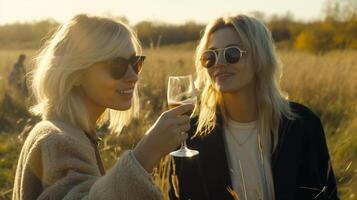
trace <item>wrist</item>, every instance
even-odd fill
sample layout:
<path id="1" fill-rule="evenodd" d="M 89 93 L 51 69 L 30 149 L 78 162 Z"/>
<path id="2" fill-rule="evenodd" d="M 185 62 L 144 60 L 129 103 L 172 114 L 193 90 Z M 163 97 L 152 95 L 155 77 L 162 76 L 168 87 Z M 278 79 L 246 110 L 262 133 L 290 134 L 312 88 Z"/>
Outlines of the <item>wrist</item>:
<path id="1" fill-rule="evenodd" d="M 154 153 L 150 151 L 145 151 L 140 148 L 134 148 L 133 153 L 136 159 L 141 165 L 148 173 L 151 173 L 154 167 L 157 165 L 161 158 L 161 156 L 157 155 Z"/>

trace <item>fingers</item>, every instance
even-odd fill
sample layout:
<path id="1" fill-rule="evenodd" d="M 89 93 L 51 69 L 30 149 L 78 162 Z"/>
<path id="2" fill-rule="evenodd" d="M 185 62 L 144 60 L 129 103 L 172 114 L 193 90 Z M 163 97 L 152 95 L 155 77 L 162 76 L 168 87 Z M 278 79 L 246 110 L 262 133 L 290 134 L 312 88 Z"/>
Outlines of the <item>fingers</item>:
<path id="1" fill-rule="evenodd" d="M 183 104 L 181 105 L 176 107 L 168 111 L 167 112 L 168 115 L 173 116 L 182 115 L 186 113 L 190 112 L 194 109 L 194 105 L 192 104 Z"/>
<path id="2" fill-rule="evenodd" d="M 190 130 L 191 129 L 191 125 L 188 123 L 185 123 L 181 124 L 172 124 L 174 125 L 167 127 L 172 130 L 170 131 L 173 132 L 175 134 L 183 132 L 186 132 Z"/>
<path id="3" fill-rule="evenodd" d="M 175 134 L 176 143 L 179 144 L 186 140 L 187 140 L 188 136 L 188 134 L 186 133 L 180 132 L 182 133 L 180 133 L 176 135 Z"/>
<path id="4" fill-rule="evenodd" d="M 180 142 L 184 142 L 183 141 L 187 140 L 188 136 L 188 134 L 186 133 L 182 133 L 180 136 Z"/>
<path id="5" fill-rule="evenodd" d="M 190 125 L 189 121 L 186 121 L 188 120 L 183 117 L 185 116 L 182 116 L 183 123 L 179 124 L 181 123 L 175 122 L 177 123 L 173 125 L 172 128 L 173 131 L 171 132 L 175 135 L 179 135 L 186 134 L 186 132 L 187 132 L 191 129 L 191 125 Z"/>
<path id="6" fill-rule="evenodd" d="M 186 115 L 182 115 L 182 116 L 177 117 L 175 121 L 175 123 L 179 125 L 188 124 L 190 123 L 190 117 Z"/>
<path id="7" fill-rule="evenodd" d="M 178 128 L 181 132 L 185 132 L 190 130 L 191 127 L 189 123 L 184 123 L 186 124 L 179 125 Z"/>
<path id="8" fill-rule="evenodd" d="M 175 129 L 179 128 L 179 131 L 188 131 L 190 128 L 190 117 L 186 115 L 183 115 L 175 117 L 168 119 L 167 118 L 166 124 L 167 122 L 167 126 Z"/>

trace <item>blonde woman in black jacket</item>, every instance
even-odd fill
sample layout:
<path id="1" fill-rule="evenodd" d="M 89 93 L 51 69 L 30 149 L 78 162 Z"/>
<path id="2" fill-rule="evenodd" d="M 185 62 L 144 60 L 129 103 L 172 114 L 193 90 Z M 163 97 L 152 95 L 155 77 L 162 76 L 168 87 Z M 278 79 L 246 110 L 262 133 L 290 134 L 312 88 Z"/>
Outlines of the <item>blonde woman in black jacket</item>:
<path id="1" fill-rule="evenodd" d="M 299 200 L 318 199 L 338 199 L 335 179 L 330 160 L 323 129 L 319 118 L 311 111 L 301 104 L 289 102 L 280 89 L 279 85 L 280 73 L 280 65 L 277 58 L 270 33 L 263 23 L 256 19 L 245 15 L 239 15 L 231 17 L 221 17 L 208 24 L 196 52 L 196 68 L 197 76 L 196 83 L 200 91 L 200 107 L 198 116 L 192 120 L 192 128 L 190 133 L 194 138 L 187 141 L 188 147 L 200 151 L 199 155 L 190 159 L 184 158 L 174 158 L 175 164 L 171 171 L 172 175 L 170 193 L 171 199 L 214 200 L 233 199 L 233 195 L 242 200 L 250 200 L 295 199 Z"/>

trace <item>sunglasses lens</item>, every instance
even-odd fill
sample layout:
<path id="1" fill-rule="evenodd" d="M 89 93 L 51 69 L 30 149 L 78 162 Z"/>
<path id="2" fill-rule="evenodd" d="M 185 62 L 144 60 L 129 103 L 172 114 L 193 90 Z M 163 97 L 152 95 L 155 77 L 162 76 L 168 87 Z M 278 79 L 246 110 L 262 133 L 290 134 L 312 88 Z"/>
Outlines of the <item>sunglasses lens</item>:
<path id="1" fill-rule="evenodd" d="M 132 66 L 132 68 L 136 74 L 139 74 L 142 68 L 144 60 L 145 60 L 145 56 L 135 56 L 131 58 L 131 63 L 134 63 L 130 65 Z"/>
<path id="2" fill-rule="evenodd" d="M 214 52 L 212 51 L 207 51 L 203 53 L 200 59 L 201 63 L 202 66 L 206 68 L 209 68 L 213 66 L 216 62 L 216 56 Z"/>
<path id="3" fill-rule="evenodd" d="M 132 68 L 136 74 L 139 74 L 142 68 L 142 66 L 143 62 L 141 61 L 136 62 L 138 63 L 132 64 Z"/>
<path id="4" fill-rule="evenodd" d="M 141 71 L 143 63 L 144 59 L 145 61 L 145 56 L 132 56 L 129 60 L 122 58 L 119 57 L 114 59 L 115 60 L 110 61 L 110 73 L 113 79 L 120 79 L 124 77 L 127 71 L 129 66 L 131 66 L 134 72 L 137 74 Z"/>
<path id="5" fill-rule="evenodd" d="M 128 67 L 122 66 L 112 66 L 111 69 L 111 75 L 113 79 L 120 79 L 124 76 L 126 72 Z"/>
<path id="6" fill-rule="evenodd" d="M 129 62 L 125 59 L 120 58 L 116 58 L 110 62 L 110 73 L 113 79 L 120 79 L 125 75 L 129 65 Z"/>
<path id="7" fill-rule="evenodd" d="M 241 57 L 241 51 L 237 48 L 227 48 L 225 51 L 225 58 L 228 63 L 233 64 L 239 61 Z"/>

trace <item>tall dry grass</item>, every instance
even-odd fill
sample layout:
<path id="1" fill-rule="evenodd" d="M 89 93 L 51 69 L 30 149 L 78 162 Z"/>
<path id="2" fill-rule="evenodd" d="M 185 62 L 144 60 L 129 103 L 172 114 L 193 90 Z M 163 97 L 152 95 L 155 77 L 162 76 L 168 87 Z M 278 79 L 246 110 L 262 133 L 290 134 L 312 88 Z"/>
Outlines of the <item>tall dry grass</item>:
<path id="1" fill-rule="evenodd" d="M 280 51 L 279 55 L 284 65 L 282 81 L 282 87 L 289 95 L 291 100 L 305 104 L 321 117 L 325 130 L 333 165 L 339 185 L 339 189 L 342 199 L 357 199 L 357 124 L 357 66 L 357 51 L 345 51 L 333 52 L 322 55 L 316 55 L 307 53 L 290 51 Z M 125 149 L 132 148 L 150 126 L 167 107 L 166 102 L 166 83 L 169 75 L 180 75 L 194 72 L 193 61 L 194 50 L 191 45 L 181 45 L 143 51 L 148 56 L 139 81 L 139 87 L 141 99 L 141 112 L 138 120 L 134 120 L 130 126 L 126 128 L 120 136 L 106 135 L 101 145 L 101 152 L 106 169 L 112 166 L 120 155 Z M 16 158 L 22 144 L 16 140 L 16 133 L 8 134 L 0 132 L 0 155 L 14 155 L 6 157 L 6 166 L 1 158 L 0 161 L 0 198 L 6 199 L 10 197 L 13 174 L 16 166 Z M 4 78 L 0 79 L 0 106 L 2 97 L 8 88 L 4 81 L 12 65 L 16 60 L 19 52 L 0 51 L 0 76 Z M 169 158 L 165 158 L 157 168 L 154 178 L 163 191 L 168 192 L 167 175 Z M 33 56 L 33 51 L 27 53 Z M 10 148 L 8 144 L 16 147 Z"/>

